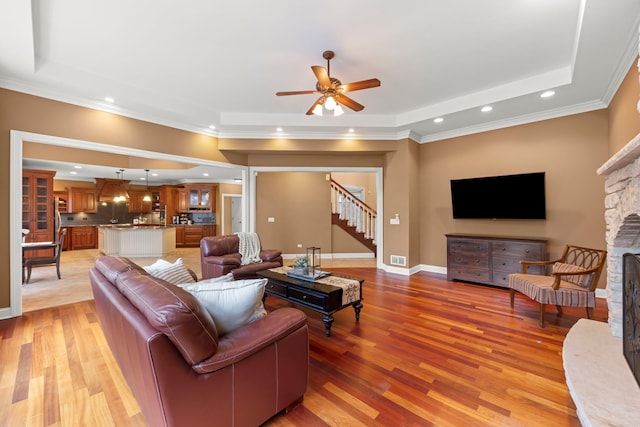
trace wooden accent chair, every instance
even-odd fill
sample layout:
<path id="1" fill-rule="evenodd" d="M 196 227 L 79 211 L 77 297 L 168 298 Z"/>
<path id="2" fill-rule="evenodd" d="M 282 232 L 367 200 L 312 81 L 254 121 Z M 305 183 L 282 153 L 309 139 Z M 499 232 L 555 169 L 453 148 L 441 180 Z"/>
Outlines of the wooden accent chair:
<path id="1" fill-rule="evenodd" d="M 540 304 L 540 326 L 544 327 L 545 304 L 555 304 L 560 315 L 562 315 L 562 306 L 581 307 L 586 307 L 588 319 L 593 319 L 593 307 L 595 307 L 595 290 L 606 259 L 607 251 L 570 245 L 566 245 L 563 254 L 560 259 L 549 261 L 519 261 L 523 267 L 521 274 L 509 274 L 510 302 L 513 310 L 515 292 L 517 291 L 527 296 Z M 527 268 L 531 265 L 552 266 L 551 276 L 531 274 L 527 274 Z"/>
<path id="2" fill-rule="evenodd" d="M 54 255 L 52 256 L 36 257 L 30 258 L 25 261 L 25 266 L 27 270 L 26 283 L 28 284 L 30 279 L 32 268 L 33 266 L 56 265 L 56 270 L 58 279 L 61 279 L 60 266 L 60 255 L 62 251 L 62 248 L 67 230 L 67 228 L 63 228 L 60 232 L 58 241 L 54 243 L 56 243 L 54 249 Z"/>

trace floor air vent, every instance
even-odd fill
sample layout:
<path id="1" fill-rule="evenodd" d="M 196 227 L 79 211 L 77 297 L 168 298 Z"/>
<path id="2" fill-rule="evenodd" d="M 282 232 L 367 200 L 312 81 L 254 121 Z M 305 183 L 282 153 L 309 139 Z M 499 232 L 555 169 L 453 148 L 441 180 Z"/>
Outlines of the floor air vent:
<path id="1" fill-rule="evenodd" d="M 391 259 L 390 262 L 392 265 L 405 266 L 406 266 L 406 257 L 402 256 L 395 255 L 391 255 Z"/>

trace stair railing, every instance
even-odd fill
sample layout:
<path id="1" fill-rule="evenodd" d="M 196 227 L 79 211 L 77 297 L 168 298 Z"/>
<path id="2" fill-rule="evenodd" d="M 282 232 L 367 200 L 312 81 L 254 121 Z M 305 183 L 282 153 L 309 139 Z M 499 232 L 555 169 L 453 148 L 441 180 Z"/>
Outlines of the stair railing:
<path id="1" fill-rule="evenodd" d="M 356 227 L 356 231 L 364 234 L 364 237 L 372 240 L 375 245 L 376 241 L 376 224 L 377 214 L 375 210 L 359 199 L 355 195 L 332 179 L 331 182 L 331 195 L 332 213 L 339 214 L 339 218 L 343 220 L 347 220 L 348 225 Z"/>

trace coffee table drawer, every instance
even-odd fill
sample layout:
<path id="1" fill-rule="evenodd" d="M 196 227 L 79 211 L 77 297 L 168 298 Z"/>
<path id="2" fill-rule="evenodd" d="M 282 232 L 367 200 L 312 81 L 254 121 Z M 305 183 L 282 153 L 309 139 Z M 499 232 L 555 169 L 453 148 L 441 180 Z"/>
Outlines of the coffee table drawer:
<path id="1" fill-rule="evenodd" d="M 284 297 L 288 296 L 287 295 L 287 288 L 284 286 L 270 281 L 266 283 L 265 290 L 265 291 L 269 293 L 275 294 Z"/>
<path id="2" fill-rule="evenodd" d="M 294 300 L 307 305 L 318 308 L 322 310 L 325 309 L 325 304 L 326 296 L 305 291 L 290 287 L 288 290 L 289 292 L 289 299 Z"/>

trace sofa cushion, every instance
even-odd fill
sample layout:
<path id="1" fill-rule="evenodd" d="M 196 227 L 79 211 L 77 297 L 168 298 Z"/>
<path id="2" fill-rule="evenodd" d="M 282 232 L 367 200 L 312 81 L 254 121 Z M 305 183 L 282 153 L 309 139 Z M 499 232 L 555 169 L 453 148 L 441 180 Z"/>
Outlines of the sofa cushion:
<path id="1" fill-rule="evenodd" d="M 208 312 L 192 294 L 166 281 L 135 271 L 128 271 L 120 274 L 115 281 L 115 285 L 124 296 L 145 316 L 147 320 L 154 328 L 163 333 L 172 341 L 187 363 L 192 366 L 216 353 L 218 342 L 218 334 L 213 320 Z"/>
<path id="2" fill-rule="evenodd" d="M 150 266 L 146 267 L 143 267 L 150 275 L 159 278 L 175 285 L 186 283 L 193 283 L 195 281 L 191 274 L 183 262 L 181 258 L 178 258 L 174 264 L 160 259 Z"/>
<path id="3" fill-rule="evenodd" d="M 191 284 L 180 285 L 186 290 L 195 296 L 203 305 L 212 317 L 218 333 L 222 336 L 267 314 L 264 308 L 262 300 L 267 279 L 260 279 L 229 281 L 232 275 L 228 275 Z"/>

